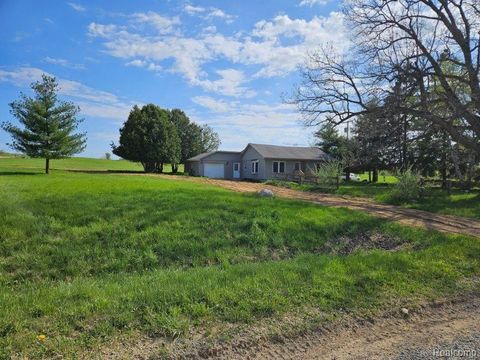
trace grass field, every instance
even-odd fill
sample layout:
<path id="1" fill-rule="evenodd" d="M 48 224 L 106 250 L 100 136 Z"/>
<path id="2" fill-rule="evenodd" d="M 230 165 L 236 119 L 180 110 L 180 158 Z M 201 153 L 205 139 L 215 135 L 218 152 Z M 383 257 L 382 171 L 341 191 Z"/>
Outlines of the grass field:
<path id="1" fill-rule="evenodd" d="M 208 334 L 208 329 L 224 324 L 255 324 L 263 319 L 281 317 L 308 307 L 333 315 L 342 308 L 352 313 L 374 313 L 388 306 L 406 304 L 410 307 L 421 300 L 434 299 L 471 291 L 480 273 L 480 241 L 467 237 L 446 235 L 404 227 L 344 209 L 321 207 L 306 203 L 241 194 L 201 184 L 157 178 L 114 174 L 91 174 L 56 171 L 46 175 L 18 166 L 5 166 L 2 158 L 0 165 L 0 337 L 0 357 L 51 358 L 59 355 L 70 358 L 120 339 L 134 342 L 142 336 L 186 338 L 199 329 Z M 390 250 L 381 250 L 382 246 L 359 246 L 353 253 L 344 248 L 344 242 L 332 240 L 366 238 L 371 234 L 386 239 Z M 43 342 L 36 338 L 41 334 L 47 336 Z"/>
<path id="2" fill-rule="evenodd" d="M 76 158 L 58 159 L 50 160 L 50 166 L 52 170 L 81 170 L 104 171 L 143 171 L 143 168 L 140 163 L 136 163 L 124 160 L 112 160 L 75 157 Z M 5 171 L 6 168 L 9 171 L 16 169 L 23 171 L 39 172 L 43 172 L 45 164 L 43 159 L 17 157 L 5 155 L 3 158 L 0 153 L 0 171 Z M 164 172 L 171 172 L 171 166 L 168 164 L 164 166 Z M 183 171 L 183 167 L 181 164 L 178 171 Z"/>

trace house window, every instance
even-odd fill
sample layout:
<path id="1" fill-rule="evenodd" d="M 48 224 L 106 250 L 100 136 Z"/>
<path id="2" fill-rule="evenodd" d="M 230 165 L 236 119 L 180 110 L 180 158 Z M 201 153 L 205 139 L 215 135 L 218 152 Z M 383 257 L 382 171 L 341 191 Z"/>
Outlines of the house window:
<path id="1" fill-rule="evenodd" d="M 300 171 L 301 169 L 301 163 L 299 162 L 295 162 L 295 171 Z"/>
<path id="2" fill-rule="evenodd" d="M 285 162 L 283 161 L 273 161 L 273 173 L 284 173 L 285 171 Z"/>
<path id="3" fill-rule="evenodd" d="M 253 174 L 257 174 L 258 172 L 258 160 L 255 160 L 251 162 L 251 173 Z"/>

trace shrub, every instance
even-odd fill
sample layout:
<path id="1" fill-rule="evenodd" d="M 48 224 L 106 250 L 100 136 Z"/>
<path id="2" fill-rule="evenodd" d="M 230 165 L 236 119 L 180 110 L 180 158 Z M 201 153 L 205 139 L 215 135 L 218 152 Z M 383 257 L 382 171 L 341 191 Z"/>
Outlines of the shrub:
<path id="1" fill-rule="evenodd" d="M 419 200 L 422 197 L 424 189 L 420 175 L 414 171 L 410 168 L 402 173 L 396 175 L 398 182 L 394 186 L 389 194 L 389 201 L 400 203 Z"/>
<path id="2" fill-rule="evenodd" d="M 335 160 L 331 160 L 322 164 L 316 169 L 317 182 L 320 188 L 327 189 L 338 189 L 339 179 L 341 175 L 343 170 L 343 166 L 341 161 Z"/>

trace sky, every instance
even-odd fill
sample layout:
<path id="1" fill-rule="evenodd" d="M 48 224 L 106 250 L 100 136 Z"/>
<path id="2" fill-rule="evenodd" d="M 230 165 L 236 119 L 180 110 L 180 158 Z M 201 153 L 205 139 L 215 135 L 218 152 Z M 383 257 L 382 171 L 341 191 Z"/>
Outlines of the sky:
<path id="1" fill-rule="evenodd" d="M 298 67 L 304 63 L 306 55 L 320 46 L 331 45 L 340 50 L 347 42 L 338 0 L 320 0 L 164 1 L 120 0 L 114 1 L 0 0 L 0 121 L 16 122 L 10 113 L 8 104 L 18 98 L 21 91 L 30 96 L 30 83 L 39 79 L 43 73 L 55 76 L 60 84 L 60 99 L 71 101 L 80 107 L 83 120 L 79 130 L 87 133 L 87 147 L 82 156 L 99 157 L 111 151 L 110 142 L 118 142 L 119 130 L 134 105 L 153 103 L 167 109 L 180 108 L 196 123 L 210 125 L 220 136 L 222 150 L 242 150 L 248 142 L 306 147 L 312 143 L 313 128 L 305 128 L 294 106 L 285 102 L 300 80 Z M 0 129 L 0 149 L 8 150 L 9 135 Z"/>

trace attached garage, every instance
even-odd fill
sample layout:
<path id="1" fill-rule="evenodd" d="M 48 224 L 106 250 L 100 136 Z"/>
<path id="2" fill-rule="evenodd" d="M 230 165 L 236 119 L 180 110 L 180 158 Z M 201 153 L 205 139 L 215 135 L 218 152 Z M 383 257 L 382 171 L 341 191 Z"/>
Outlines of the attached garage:
<path id="1" fill-rule="evenodd" d="M 226 151 L 213 151 L 215 152 L 203 153 L 189 159 L 185 163 L 185 170 L 189 175 L 198 176 L 203 176 L 211 178 L 224 179 L 239 179 L 241 174 L 240 163 L 240 152 Z"/>
<path id="2" fill-rule="evenodd" d="M 222 163 L 206 163 L 206 162 L 203 164 L 204 168 L 204 176 L 210 178 L 218 178 L 222 179 L 225 177 L 225 173 L 224 164 Z"/>

